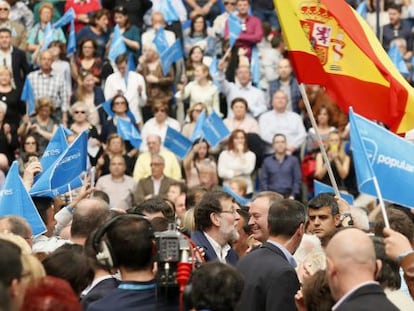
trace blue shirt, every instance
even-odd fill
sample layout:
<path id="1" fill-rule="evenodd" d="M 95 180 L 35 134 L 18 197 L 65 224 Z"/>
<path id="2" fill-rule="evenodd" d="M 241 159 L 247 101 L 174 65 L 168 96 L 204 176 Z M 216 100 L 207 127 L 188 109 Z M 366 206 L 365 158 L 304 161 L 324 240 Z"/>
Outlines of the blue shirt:
<path id="1" fill-rule="evenodd" d="M 260 179 L 260 191 L 275 191 L 283 195 L 288 196 L 292 195 L 296 196 L 300 194 L 301 176 L 299 161 L 296 157 L 286 155 L 280 163 L 274 155 L 266 157 L 262 165 Z"/>

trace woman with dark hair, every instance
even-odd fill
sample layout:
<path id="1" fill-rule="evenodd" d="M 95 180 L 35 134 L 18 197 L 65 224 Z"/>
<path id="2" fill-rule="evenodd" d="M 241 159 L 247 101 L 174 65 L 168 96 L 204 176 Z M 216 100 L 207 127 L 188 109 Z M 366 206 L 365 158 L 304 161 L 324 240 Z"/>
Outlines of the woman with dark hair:
<path id="1" fill-rule="evenodd" d="M 326 145 L 328 137 L 331 132 L 336 131 L 336 128 L 333 126 L 331 126 L 332 118 L 332 114 L 328 107 L 322 104 L 315 113 L 317 125 L 317 129 L 321 137 L 324 144 Z M 308 129 L 306 148 L 306 153 L 310 153 L 317 152 L 319 149 L 318 141 L 316 135 L 316 130 L 312 127 Z"/>
<path id="2" fill-rule="evenodd" d="M 97 56 L 103 59 L 105 55 L 106 44 L 108 43 L 109 37 L 108 29 L 110 17 L 110 12 L 104 8 L 93 13 L 90 20 L 90 25 L 84 27 L 77 33 L 76 38 L 77 42 L 81 42 L 82 39 L 86 38 L 91 39 L 95 41 L 97 45 L 97 49 L 96 50 Z"/>
<path id="3" fill-rule="evenodd" d="M 38 161 L 39 159 L 38 146 L 36 139 L 36 137 L 32 135 L 26 135 L 21 141 L 21 147 L 18 160 L 19 168 L 19 173 L 22 175 L 27 164 L 31 162 L 31 161 Z"/>
<path id="4" fill-rule="evenodd" d="M 256 155 L 248 149 L 247 140 L 247 135 L 243 130 L 237 129 L 232 132 L 228 141 L 228 148 L 220 153 L 218 160 L 218 174 L 223 180 L 223 184 L 227 184 L 232 178 L 237 177 L 244 178 L 248 186 L 247 187 L 247 193 L 253 192 L 253 184 L 251 175 L 255 167 L 256 161 Z"/>
<path id="5" fill-rule="evenodd" d="M 225 119 L 224 122 L 228 129 L 231 131 L 238 129 L 244 130 L 247 133 L 254 133 L 259 134 L 259 127 L 257 121 L 253 118 L 247 114 L 248 110 L 248 103 L 243 97 L 237 97 L 232 100 L 231 105 L 231 109 L 234 115 Z"/>
<path id="6" fill-rule="evenodd" d="M 78 52 L 76 56 L 74 54 L 71 58 L 71 62 L 72 76 L 73 80 L 78 81 L 82 72 L 90 72 L 95 78 L 96 83 L 99 83 L 101 79 L 102 67 L 102 59 L 97 56 L 97 51 L 98 47 L 96 41 L 90 38 L 85 38 L 81 40 L 78 46 Z"/>
<path id="7" fill-rule="evenodd" d="M 127 53 L 128 55 L 132 54 L 135 62 L 137 61 L 140 49 L 140 43 L 141 39 L 140 32 L 137 26 L 133 25 L 129 20 L 127 9 L 123 6 L 117 6 L 114 10 L 114 22 L 119 25 L 120 31 L 123 37 L 123 41 L 125 42 L 127 49 Z"/>
<path id="8" fill-rule="evenodd" d="M 184 84 L 186 84 L 194 80 L 194 75 L 195 67 L 204 63 L 203 61 L 205 57 L 204 56 L 204 51 L 200 46 L 196 45 L 190 48 L 187 59 L 185 63 L 185 74 L 182 79 Z"/>
<path id="9" fill-rule="evenodd" d="M 200 177 L 200 166 L 203 164 L 210 166 L 212 169 L 210 170 L 215 172 L 215 184 L 219 183 L 218 182 L 217 171 L 217 166 L 215 161 L 213 157 L 209 153 L 209 144 L 204 140 L 196 140 L 193 145 L 191 150 L 183 162 L 183 166 L 185 171 L 186 181 L 188 187 L 192 187 L 197 186 L 201 184 Z"/>
<path id="10" fill-rule="evenodd" d="M 184 36 L 184 46 L 185 54 L 188 55 L 191 48 L 196 45 L 200 46 L 204 50 L 204 54 L 212 57 L 216 55 L 215 42 L 214 37 L 209 35 L 208 32 L 207 23 L 205 17 L 200 14 L 195 16 L 191 19 L 191 23 L 190 30 Z"/>

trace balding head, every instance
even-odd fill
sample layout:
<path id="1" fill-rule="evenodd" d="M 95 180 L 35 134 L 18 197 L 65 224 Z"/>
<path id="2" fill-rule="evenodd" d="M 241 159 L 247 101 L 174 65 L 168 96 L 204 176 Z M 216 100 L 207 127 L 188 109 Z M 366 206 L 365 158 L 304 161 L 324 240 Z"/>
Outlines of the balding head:
<path id="1" fill-rule="evenodd" d="M 343 296 L 350 290 L 363 283 L 369 281 L 374 281 L 377 268 L 376 258 L 374 246 L 372 240 L 362 231 L 358 229 L 353 228 L 343 230 L 334 235 L 328 244 L 326 249 L 327 263 L 327 270 L 330 289 L 335 300 L 339 300 Z"/>

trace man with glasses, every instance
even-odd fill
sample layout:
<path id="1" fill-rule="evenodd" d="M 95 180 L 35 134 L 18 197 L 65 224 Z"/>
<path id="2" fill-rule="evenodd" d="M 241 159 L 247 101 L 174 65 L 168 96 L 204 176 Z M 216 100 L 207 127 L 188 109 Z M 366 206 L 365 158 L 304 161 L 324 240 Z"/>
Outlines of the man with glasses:
<path id="1" fill-rule="evenodd" d="M 11 21 L 9 18 L 10 12 L 10 7 L 9 3 L 3 0 L 0 0 L 0 28 L 6 28 L 11 31 L 12 41 L 12 45 L 17 47 L 22 50 L 25 50 L 27 45 L 27 33 L 26 28 L 22 24 L 15 21 Z"/>
<path id="2" fill-rule="evenodd" d="M 231 247 L 229 243 L 235 242 L 239 237 L 237 226 L 240 217 L 237 211 L 237 206 L 230 195 L 220 191 L 206 193 L 201 201 L 195 208 L 194 215 L 195 219 L 196 231 L 192 233 L 191 238 L 199 247 L 202 247 L 205 254 L 204 257 L 206 261 L 218 261 L 235 265 L 238 259 L 237 253 Z"/>
<path id="3" fill-rule="evenodd" d="M 165 163 L 164 159 L 161 155 L 155 154 L 151 158 L 151 164 L 150 162 L 151 171 L 151 175 L 143 179 L 139 180 L 137 188 L 134 195 L 136 205 L 138 205 L 145 200 L 153 197 L 158 195 L 165 196 L 167 195 L 170 184 L 175 181 L 171 179 L 164 175 L 163 170 L 164 172 Z"/>

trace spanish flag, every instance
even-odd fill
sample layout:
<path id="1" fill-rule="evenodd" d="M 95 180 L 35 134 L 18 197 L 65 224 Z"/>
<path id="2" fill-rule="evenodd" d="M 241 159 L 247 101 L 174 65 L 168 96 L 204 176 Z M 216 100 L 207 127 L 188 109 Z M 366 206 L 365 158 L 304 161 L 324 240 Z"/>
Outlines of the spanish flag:
<path id="1" fill-rule="evenodd" d="M 389 127 L 393 132 L 402 133 L 414 128 L 414 90 L 400 74 L 365 21 L 343 0 L 274 0 L 276 10 L 281 23 L 284 39 L 289 51 L 289 55 L 298 79 L 302 83 L 323 85 L 333 100 L 347 113 L 351 105 L 355 112 L 370 119 L 381 121 Z"/>

